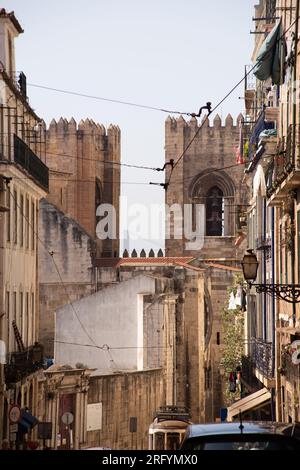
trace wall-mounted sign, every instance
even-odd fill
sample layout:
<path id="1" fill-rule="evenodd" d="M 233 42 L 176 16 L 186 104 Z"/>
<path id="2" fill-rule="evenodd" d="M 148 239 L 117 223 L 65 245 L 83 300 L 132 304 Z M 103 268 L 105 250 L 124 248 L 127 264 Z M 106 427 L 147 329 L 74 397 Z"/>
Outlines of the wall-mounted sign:
<path id="1" fill-rule="evenodd" d="M 100 430 L 102 429 L 102 402 L 98 402 L 100 403 L 87 404 L 87 431 Z"/>

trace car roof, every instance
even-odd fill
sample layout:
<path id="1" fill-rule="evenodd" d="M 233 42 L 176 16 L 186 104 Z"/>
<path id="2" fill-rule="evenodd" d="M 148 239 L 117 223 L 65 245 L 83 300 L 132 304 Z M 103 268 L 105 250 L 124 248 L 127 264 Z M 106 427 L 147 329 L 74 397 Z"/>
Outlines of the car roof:
<path id="1" fill-rule="evenodd" d="M 198 424 L 188 425 L 186 433 L 186 439 L 189 438 L 205 436 L 218 436 L 232 434 L 283 434 L 289 436 L 293 435 L 294 427 L 300 425 L 274 422 L 243 422 L 242 424 L 243 428 L 240 427 L 240 422 L 229 422 L 231 423 Z M 298 432 L 294 434 L 298 434 Z"/>

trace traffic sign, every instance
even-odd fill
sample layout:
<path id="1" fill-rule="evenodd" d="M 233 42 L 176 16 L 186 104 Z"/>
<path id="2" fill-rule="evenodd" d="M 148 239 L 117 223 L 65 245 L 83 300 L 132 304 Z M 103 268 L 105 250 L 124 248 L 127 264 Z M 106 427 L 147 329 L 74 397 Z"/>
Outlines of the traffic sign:
<path id="1" fill-rule="evenodd" d="M 74 418 L 73 414 L 69 412 L 65 412 L 62 416 L 62 422 L 66 425 L 68 425 L 72 423 L 74 419 Z"/>
<path id="2" fill-rule="evenodd" d="M 9 410 L 9 419 L 11 424 L 14 424 L 19 422 L 21 415 L 21 410 L 19 406 L 20 405 L 12 404 Z"/>

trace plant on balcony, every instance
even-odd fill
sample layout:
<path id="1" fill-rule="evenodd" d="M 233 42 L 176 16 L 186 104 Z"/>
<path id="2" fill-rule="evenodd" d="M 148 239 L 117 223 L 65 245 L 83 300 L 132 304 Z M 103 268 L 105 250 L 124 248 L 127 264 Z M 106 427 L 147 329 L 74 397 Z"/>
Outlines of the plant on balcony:
<path id="1" fill-rule="evenodd" d="M 230 297 L 232 293 L 236 296 L 237 287 L 243 283 L 243 279 L 242 274 L 237 274 L 234 278 L 232 287 L 228 288 L 228 300 L 223 308 L 221 316 L 223 331 L 223 349 L 222 353 L 221 366 L 224 372 L 226 382 L 226 386 L 223 391 L 224 403 L 226 406 L 230 405 L 233 401 L 240 398 L 240 390 L 237 388 L 235 392 L 230 391 L 230 384 L 229 380 L 230 374 L 242 365 L 242 359 L 244 351 L 244 312 L 238 307 L 234 309 L 229 309 L 228 306 Z"/>

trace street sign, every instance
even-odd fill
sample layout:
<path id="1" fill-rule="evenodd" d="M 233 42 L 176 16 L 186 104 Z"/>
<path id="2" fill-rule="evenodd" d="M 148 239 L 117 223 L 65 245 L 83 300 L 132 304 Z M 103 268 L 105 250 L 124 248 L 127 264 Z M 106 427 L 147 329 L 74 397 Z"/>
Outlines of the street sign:
<path id="1" fill-rule="evenodd" d="M 9 410 L 9 419 L 11 424 L 14 424 L 19 422 L 21 415 L 21 410 L 19 406 L 20 405 L 12 404 Z"/>
<path id="2" fill-rule="evenodd" d="M 65 425 L 69 425 L 73 422 L 74 418 L 73 414 L 69 412 L 65 412 L 62 416 L 62 421 Z"/>
<path id="3" fill-rule="evenodd" d="M 18 431 L 18 423 L 14 423 L 16 424 L 11 424 L 9 428 L 10 429 L 10 433 L 17 433 Z"/>

